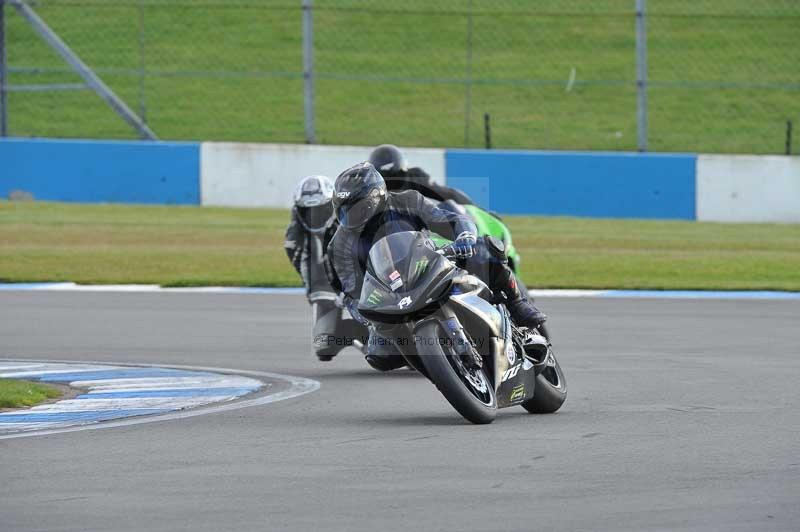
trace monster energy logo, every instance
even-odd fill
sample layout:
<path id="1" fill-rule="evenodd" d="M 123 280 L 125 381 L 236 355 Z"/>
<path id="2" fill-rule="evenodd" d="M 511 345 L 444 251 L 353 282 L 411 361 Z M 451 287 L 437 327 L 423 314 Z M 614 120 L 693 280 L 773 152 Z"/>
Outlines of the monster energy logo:
<path id="1" fill-rule="evenodd" d="M 524 385 L 518 385 L 512 389 L 512 393 L 511 393 L 509 401 L 512 402 L 520 400 L 524 397 Z"/>
<path id="2" fill-rule="evenodd" d="M 423 258 L 419 260 L 418 260 L 415 265 L 415 273 L 416 275 L 420 275 L 424 272 L 427 267 L 429 263 L 429 259 L 427 258 Z"/>
<path id="3" fill-rule="evenodd" d="M 370 294 L 367 299 L 367 302 L 371 304 L 376 305 L 382 300 L 382 298 L 378 290 L 373 290 Z"/>

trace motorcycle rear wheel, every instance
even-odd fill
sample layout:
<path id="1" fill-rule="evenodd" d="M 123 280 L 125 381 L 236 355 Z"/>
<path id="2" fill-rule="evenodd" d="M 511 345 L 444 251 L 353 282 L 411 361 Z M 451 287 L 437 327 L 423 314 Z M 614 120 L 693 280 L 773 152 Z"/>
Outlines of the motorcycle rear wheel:
<path id="1" fill-rule="evenodd" d="M 437 321 L 424 324 L 415 334 L 423 343 L 420 359 L 428 373 L 429 377 L 449 403 L 465 418 L 474 424 L 489 424 L 496 418 L 497 403 L 493 384 L 482 369 L 474 370 L 468 369 L 452 346 L 438 340 L 448 338 Z"/>
<path id="2" fill-rule="evenodd" d="M 536 381 L 533 397 L 527 401 L 523 402 L 521 406 L 531 413 L 553 413 L 560 409 L 567 397 L 567 384 L 562 370 L 557 360 L 553 357 L 553 364 L 548 366 L 543 372 L 536 377 Z"/>

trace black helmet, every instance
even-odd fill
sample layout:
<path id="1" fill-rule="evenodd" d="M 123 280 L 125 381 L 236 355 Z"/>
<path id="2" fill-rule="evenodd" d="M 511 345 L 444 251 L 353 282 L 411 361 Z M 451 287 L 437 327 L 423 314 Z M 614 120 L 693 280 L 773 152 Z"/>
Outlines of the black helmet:
<path id="1" fill-rule="evenodd" d="M 336 215 L 341 225 L 349 229 L 356 229 L 364 226 L 374 215 L 380 211 L 386 200 L 387 189 L 383 178 L 373 165 L 368 162 L 362 162 L 342 172 L 335 181 L 333 199 Z"/>
<path id="2" fill-rule="evenodd" d="M 374 149 L 370 155 L 369 162 L 385 177 L 402 177 L 407 173 L 408 167 L 406 159 L 402 152 L 394 145 L 388 144 L 383 144 Z"/>

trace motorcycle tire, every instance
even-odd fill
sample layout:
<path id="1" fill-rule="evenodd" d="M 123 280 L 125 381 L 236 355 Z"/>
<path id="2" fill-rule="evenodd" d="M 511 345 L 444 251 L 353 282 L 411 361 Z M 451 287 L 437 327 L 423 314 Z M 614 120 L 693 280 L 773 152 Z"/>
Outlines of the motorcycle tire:
<path id="1" fill-rule="evenodd" d="M 421 327 L 415 334 L 423 343 L 423 350 L 420 354 L 420 359 L 431 380 L 450 404 L 465 418 L 474 424 L 489 424 L 496 418 L 497 402 L 493 384 L 482 369 L 474 370 L 467 375 L 459 371 L 465 369 L 458 355 L 452 347 L 439 342 L 439 338 L 447 338 L 438 322 L 429 322 Z M 476 380 L 477 384 L 472 384 L 471 378 Z"/>
<path id="2" fill-rule="evenodd" d="M 536 381 L 533 397 L 527 401 L 523 402 L 521 406 L 531 413 L 544 414 L 553 413 L 560 409 L 567 397 L 567 383 L 558 361 L 554 359 L 554 364 L 548 367 L 540 374 L 536 377 Z"/>

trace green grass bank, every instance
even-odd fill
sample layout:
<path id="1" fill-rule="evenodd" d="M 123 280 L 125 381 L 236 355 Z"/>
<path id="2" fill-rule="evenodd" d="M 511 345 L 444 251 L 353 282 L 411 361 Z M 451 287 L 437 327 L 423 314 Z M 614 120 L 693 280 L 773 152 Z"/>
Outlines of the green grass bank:
<path id="1" fill-rule="evenodd" d="M 289 210 L 113 205 L 90 205 L 35 202 L 0 202 L 0 282 L 71 281 L 82 283 L 153 283 L 174 286 L 228 285 L 233 286 L 300 286 L 299 278 L 290 265 L 283 250 L 284 231 L 289 219 Z M 616 220 L 532 217 L 506 217 L 523 259 L 521 276 L 530 288 L 576 288 L 778 290 L 800 291 L 800 225 L 752 224 L 725 224 L 671 221 Z"/>
<path id="2" fill-rule="evenodd" d="M 22 380 L 6 379 L 0 379 L 0 409 L 9 408 L 22 408 L 34 406 L 50 399 L 54 399 L 59 397 L 63 394 L 58 389 L 42 384 Z"/>

